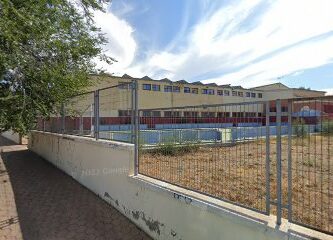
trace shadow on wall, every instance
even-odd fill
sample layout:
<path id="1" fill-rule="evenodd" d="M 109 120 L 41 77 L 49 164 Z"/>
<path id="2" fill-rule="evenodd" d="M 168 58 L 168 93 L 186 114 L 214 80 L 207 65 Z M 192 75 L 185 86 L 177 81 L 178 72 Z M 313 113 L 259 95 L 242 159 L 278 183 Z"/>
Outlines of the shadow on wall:
<path id="1" fill-rule="evenodd" d="M 132 224 L 115 209 L 67 175 L 56 168 L 52 165 L 28 150 L 23 150 L 17 151 L 12 151 L 1 152 L 0 158 L 7 171 L 8 177 L 6 183 L 1 182 L 0 184 L 11 184 L 13 191 L 18 215 L 9 220 L 7 227 L 12 224 L 19 222 L 24 239 L 44 240 L 45 239 L 121 239 L 126 234 L 133 233 L 141 239 L 150 239 Z M 9 147 L 11 142 L 3 141 Z"/>
<path id="2" fill-rule="evenodd" d="M 0 135 L 0 147 L 7 146 L 13 146 L 18 144 L 13 141 L 3 137 Z"/>

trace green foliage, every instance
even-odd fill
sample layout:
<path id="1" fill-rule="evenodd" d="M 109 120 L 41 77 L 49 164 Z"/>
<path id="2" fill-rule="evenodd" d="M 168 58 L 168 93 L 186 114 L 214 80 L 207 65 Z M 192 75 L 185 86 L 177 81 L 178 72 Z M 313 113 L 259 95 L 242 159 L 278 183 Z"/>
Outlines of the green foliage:
<path id="1" fill-rule="evenodd" d="M 293 134 L 297 136 L 298 137 L 303 137 L 307 136 L 308 133 L 307 128 L 307 127 L 302 120 L 301 121 L 297 121 L 293 123 Z"/>
<path id="2" fill-rule="evenodd" d="M 88 76 L 92 73 L 100 73 L 94 62 L 96 58 L 110 63 L 114 60 L 102 54 L 101 46 L 107 41 L 93 22 L 93 12 L 103 10 L 102 4 L 107 1 L 91 0 L 72 1 L 68 0 L 0 0 L 0 132 L 10 129 L 20 133 L 24 134 L 32 128 L 38 114 L 45 117 L 50 116 L 66 98 L 83 91 L 89 84 Z"/>
<path id="3" fill-rule="evenodd" d="M 174 143 L 170 142 L 165 142 L 167 143 L 159 144 L 159 145 L 157 149 L 155 149 L 157 154 L 158 153 L 159 153 L 165 156 L 175 156 L 177 153 L 177 148 Z"/>
<path id="4" fill-rule="evenodd" d="M 333 133 L 333 122 L 323 122 L 321 128 L 321 132 L 324 134 L 332 135 Z"/>
<path id="5" fill-rule="evenodd" d="M 176 143 L 172 142 L 165 142 L 163 143 L 158 145 L 157 148 L 150 150 L 150 153 L 154 154 L 158 154 L 166 156 L 180 156 L 191 153 L 196 152 L 199 148 L 199 146 L 197 145 L 191 144 L 189 143 L 177 145 Z"/>

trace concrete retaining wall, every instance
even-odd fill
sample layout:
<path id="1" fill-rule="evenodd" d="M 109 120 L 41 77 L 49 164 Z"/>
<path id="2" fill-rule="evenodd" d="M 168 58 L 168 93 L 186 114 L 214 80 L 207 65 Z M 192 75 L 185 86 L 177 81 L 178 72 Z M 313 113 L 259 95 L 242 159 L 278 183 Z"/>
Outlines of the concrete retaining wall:
<path id="1" fill-rule="evenodd" d="M 321 239 L 330 239 L 326 235 L 314 232 L 310 230 L 284 222 L 280 227 L 275 225 L 275 217 L 262 215 L 249 210 L 168 184 L 142 176 L 133 176 L 133 145 L 129 144 L 106 141 L 97 141 L 87 138 L 49 133 L 32 132 L 29 141 L 29 148 L 46 159 L 98 195 L 117 209 L 155 239 L 207 239 L 211 240 L 218 239 L 241 239 L 247 240 L 254 239 L 258 240 L 265 239 L 310 239 L 314 237 Z"/>
<path id="2" fill-rule="evenodd" d="M 22 144 L 22 139 L 20 135 L 16 133 L 15 133 L 12 131 L 7 131 L 2 133 L 1 132 L 1 136 L 2 136 L 18 144 Z"/>

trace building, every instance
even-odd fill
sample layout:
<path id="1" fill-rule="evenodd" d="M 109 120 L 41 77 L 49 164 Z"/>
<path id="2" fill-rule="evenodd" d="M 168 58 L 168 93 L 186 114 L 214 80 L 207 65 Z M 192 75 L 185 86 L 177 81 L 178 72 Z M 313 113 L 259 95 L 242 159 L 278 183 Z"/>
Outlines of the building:
<path id="1" fill-rule="evenodd" d="M 247 89 L 240 86 L 209 84 L 198 82 L 190 83 L 184 80 L 174 81 L 167 79 L 155 80 L 146 76 L 142 78 L 134 78 L 126 74 L 120 77 L 105 74 L 91 76 L 92 85 L 87 89 L 90 93 L 81 95 L 68 101 L 65 108 L 67 129 L 81 129 L 89 131 L 93 130 L 94 107 L 94 91 L 99 90 L 99 104 L 100 130 L 109 129 L 127 130 L 131 122 L 132 98 L 131 82 L 136 81 L 138 85 L 138 106 L 140 110 L 140 123 L 145 124 L 147 128 L 154 129 L 158 123 L 163 125 L 178 124 L 196 124 L 196 126 L 208 124 L 228 124 L 232 126 L 238 126 L 265 125 L 266 103 L 269 102 L 270 112 L 276 112 L 275 99 L 282 99 L 316 97 L 324 96 L 326 92 L 304 89 L 290 88 L 280 83 L 276 83 Z M 314 122 L 317 113 L 309 110 L 314 109 L 327 113 L 332 115 L 333 109 L 331 102 L 315 106 L 300 102 L 298 105 L 293 105 L 296 111 L 316 114 L 310 118 Z M 282 101 L 282 112 L 288 111 L 287 101 Z"/>
<path id="2" fill-rule="evenodd" d="M 129 85 L 120 85 L 130 83 L 135 79 L 138 83 L 139 109 L 175 108 L 179 107 L 190 106 L 236 103 L 267 101 L 278 99 L 284 99 L 306 97 L 315 97 L 324 96 L 326 92 L 313 90 L 290 88 L 280 83 L 271 84 L 248 89 L 238 86 L 210 84 L 204 84 L 200 82 L 196 82 L 190 83 L 184 80 L 180 80 L 174 82 L 168 79 L 154 80 L 146 76 L 142 78 L 134 78 L 126 74 L 120 77 L 105 75 L 92 76 L 93 85 L 90 90 L 101 89 L 119 85 L 116 89 L 104 90 L 100 91 L 100 102 L 101 108 L 100 112 L 101 116 L 116 116 L 121 117 L 130 115 L 129 109 L 131 108 Z M 173 111 L 143 111 L 141 116 L 168 117 L 184 117 L 188 116 L 199 117 L 206 117 L 204 116 L 216 117 L 217 113 L 213 113 L 208 110 L 203 112 Z M 250 106 L 245 110 L 238 106 L 230 107 L 223 115 L 227 117 L 260 117 L 264 111 L 261 104 L 259 107 L 255 105 Z M 112 99 L 107 99 L 107 95 L 112 95 Z M 109 94 L 103 92 L 109 90 Z"/>
<path id="3" fill-rule="evenodd" d="M 302 88 L 290 88 L 285 85 L 281 83 L 272 83 L 274 84 L 265 85 L 252 88 L 250 89 L 255 90 L 264 91 L 265 100 L 285 99 L 296 98 L 318 97 L 325 96 L 325 92 L 323 91 L 319 91 Z"/>

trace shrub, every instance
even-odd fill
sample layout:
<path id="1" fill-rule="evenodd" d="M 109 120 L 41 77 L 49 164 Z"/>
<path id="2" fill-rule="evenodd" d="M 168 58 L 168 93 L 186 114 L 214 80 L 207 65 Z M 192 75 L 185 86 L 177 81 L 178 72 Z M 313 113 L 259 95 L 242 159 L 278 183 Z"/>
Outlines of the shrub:
<path id="1" fill-rule="evenodd" d="M 333 122 L 323 122 L 321 126 L 321 131 L 323 134 L 327 134 L 332 135 L 333 133 Z"/>
<path id="2" fill-rule="evenodd" d="M 303 137 L 307 135 L 308 134 L 307 127 L 304 123 L 303 121 L 296 121 L 293 125 L 293 134 L 297 136 L 298 137 Z"/>
<path id="3" fill-rule="evenodd" d="M 189 153 L 197 151 L 199 148 L 198 146 L 190 144 L 178 145 L 172 142 L 166 142 L 161 144 L 160 144 L 157 146 L 158 147 L 149 151 L 149 152 L 153 154 L 157 154 L 165 156 L 180 156 Z"/>
<path id="4" fill-rule="evenodd" d="M 160 144 L 156 150 L 157 150 L 157 152 L 165 156 L 175 156 L 177 153 L 177 148 L 174 143 L 170 142 L 165 142 L 167 143 Z"/>

